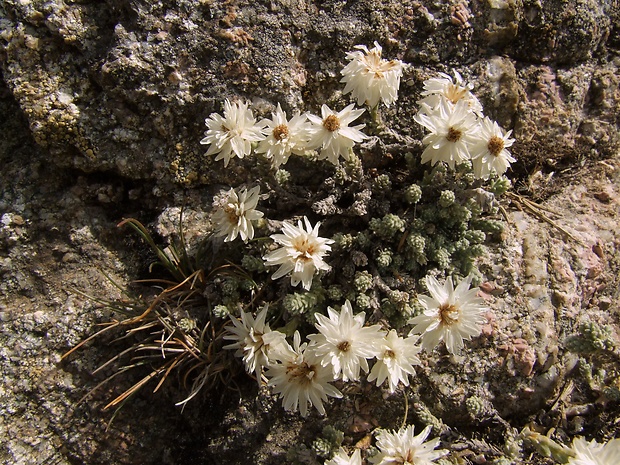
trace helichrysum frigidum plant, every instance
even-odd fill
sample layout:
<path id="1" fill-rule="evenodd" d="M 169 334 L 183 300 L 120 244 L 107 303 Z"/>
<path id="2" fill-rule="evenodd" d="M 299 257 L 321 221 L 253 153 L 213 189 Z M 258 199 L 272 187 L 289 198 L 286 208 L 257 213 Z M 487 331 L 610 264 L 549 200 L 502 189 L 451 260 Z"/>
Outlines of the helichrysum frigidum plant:
<path id="1" fill-rule="evenodd" d="M 288 121 L 286 115 L 278 102 L 276 110 L 272 115 L 271 120 L 264 120 L 263 122 L 267 126 L 262 130 L 265 137 L 259 144 L 256 151 L 263 154 L 267 159 L 271 160 L 273 169 L 277 169 L 287 162 L 291 154 L 302 155 L 308 150 L 311 128 L 306 114 L 301 114 L 298 112 Z"/>
<path id="2" fill-rule="evenodd" d="M 453 354 L 457 353 L 464 347 L 464 341 L 481 334 L 481 325 L 487 321 L 483 314 L 486 310 L 483 299 L 477 296 L 478 289 L 470 289 L 472 277 L 468 277 L 459 282 L 455 289 L 451 276 L 447 278 L 443 286 L 433 276 L 427 276 L 426 284 L 431 296 L 419 295 L 418 299 L 424 310 L 422 314 L 411 319 L 409 323 L 415 325 L 411 332 L 415 334 L 421 334 L 421 344 L 424 349 L 431 350 L 443 340 L 449 352 Z"/>
<path id="3" fill-rule="evenodd" d="M 359 106 L 366 104 L 371 108 L 377 106 L 380 100 L 388 107 L 396 101 L 404 64 L 399 60 L 386 60 L 381 58 L 382 48 L 376 41 L 375 47 L 369 50 L 365 45 L 359 45 L 355 47 L 355 51 L 347 53 L 346 59 L 350 61 L 341 72 L 343 76 L 341 82 L 346 84 L 343 94 L 351 93 Z"/>
<path id="4" fill-rule="evenodd" d="M 320 237 L 317 233 L 321 223 L 316 223 L 314 228 L 306 216 L 303 222 L 299 219 L 297 227 L 285 221 L 282 225 L 282 234 L 277 234 L 270 236 L 281 247 L 263 256 L 267 266 L 279 266 L 278 270 L 272 275 L 272 279 L 277 279 L 290 273 L 291 285 L 295 286 L 301 282 L 304 289 L 309 290 L 312 284 L 314 274 L 318 271 L 322 270 L 326 271 L 330 269 L 324 259 L 330 250 L 333 240 Z"/>
<path id="5" fill-rule="evenodd" d="M 482 106 L 458 72 L 424 81 L 417 114 L 412 118 L 426 130 L 421 158 L 413 153 L 396 154 L 399 174 L 383 169 L 370 176 L 364 161 L 353 151 L 370 138 L 362 121 L 375 113 L 381 101 L 388 107 L 395 103 L 405 65 L 400 61 L 382 59 L 382 47 L 376 41 L 372 50 L 361 44 L 346 55 L 347 64 L 341 71 L 344 95 L 349 94 L 358 106 L 369 105 L 370 113 L 352 103 L 338 111 L 323 103 L 320 116 L 296 111 L 290 119 L 278 102 L 269 119 L 257 120 L 246 102 L 225 100 L 223 114 L 213 113 L 206 119 L 207 131 L 200 143 L 208 146 L 206 154 L 229 165 L 233 159 L 259 154 L 269 162 L 271 171 L 253 187 L 228 188 L 216 196 L 211 219 L 214 235 L 225 238 L 216 244 L 231 257 L 218 268 L 225 275 L 198 269 L 177 278 L 182 284 L 202 284 L 190 295 L 207 297 L 210 316 L 220 330 L 216 341 L 221 353 L 240 358 L 246 371 L 261 385 L 265 383 L 282 399 L 283 408 L 307 416 L 313 408 L 323 415 L 328 398 L 341 398 L 340 385 L 363 378 L 391 393 L 408 386 L 421 365 L 421 351 L 431 352 L 442 341 L 452 355 L 465 349 L 463 342 L 480 335 L 487 308 L 471 284 L 477 271 L 473 260 L 484 252 L 484 242 L 501 228 L 484 214 L 496 208 L 492 185 L 510 185 L 502 175 L 515 160 L 507 150 L 515 141 L 493 121 L 483 116 Z M 403 463 L 430 464 L 448 453 L 438 449 L 439 438 L 427 442 L 430 426 L 416 436 L 412 425 L 393 432 L 382 430 L 377 435 L 378 454 L 370 459 L 374 464 Z M 322 189 L 330 195 L 325 199 L 296 197 L 284 218 L 303 218 L 296 221 L 282 219 L 280 233 L 255 238 L 256 233 L 281 223 L 263 213 L 271 210 L 259 201 L 278 206 L 278 193 L 294 191 L 296 172 L 283 169 L 293 154 L 299 163 L 326 163 L 329 168 Z M 327 465 L 362 465 L 360 449 L 349 455 L 341 448 Z M 430 296 L 416 293 L 417 288 L 424 277 Z M 313 221 L 316 216 L 325 217 L 323 237 L 319 235 L 320 221 Z M 402 334 L 404 322 L 414 325 L 409 336 Z M 442 285 L 435 276 L 446 278 Z"/>
<path id="6" fill-rule="evenodd" d="M 466 175 L 485 180 L 503 173 L 513 159 L 506 150 L 514 141 L 489 119 L 482 120 L 482 107 L 457 72 L 454 80 L 446 75 L 425 82 L 419 112 L 414 118 L 430 132 L 423 140 L 427 145 L 420 162 L 436 166 L 420 184 L 412 183 L 404 191 L 404 199 L 410 205 L 421 205 L 420 217 L 409 223 L 411 217 L 389 212 L 368 221 L 368 232 L 337 235 L 336 240 L 320 237 L 318 231 L 320 223 L 313 225 L 306 216 L 295 225 L 287 221 L 282 222 L 282 233 L 270 236 L 278 247 L 263 254 L 265 267 L 279 266 L 271 279 L 289 276 L 291 287 L 301 283 L 305 292 L 284 294 L 281 305 L 290 319 L 304 314 L 311 323 L 315 317 L 318 333 L 308 336 L 309 343 L 301 344 L 301 335 L 293 352 L 303 352 L 303 359 L 331 370 L 331 380 L 358 381 L 362 372 L 368 374 L 368 380 L 395 392 L 399 385 L 407 386 L 420 360 L 417 354 L 423 349 L 430 351 L 443 339 L 449 352 L 456 353 L 464 347 L 464 341 L 480 334 L 486 308 L 470 287 L 472 276 L 465 277 L 455 289 L 450 275 L 443 288 L 431 274 L 425 279 L 432 297 L 421 295 L 416 299 L 424 309 L 422 314 L 408 321 L 413 324 L 412 335 L 404 338 L 393 329 L 365 325 L 365 312 L 353 314 L 352 302 L 358 310 L 372 308 L 377 276 L 364 268 L 372 256 L 384 274 L 403 267 L 410 272 L 419 272 L 432 264 L 446 270 L 461 257 L 475 257 L 477 248 L 485 239 L 484 231 L 462 228 L 482 211 L 475 202 L 462 203 L 463 189 L 447 189 L 448 169 L 454 170 L 467 164 Z M 289 121 L 279 105 L 271 118 L 258 123 L 264 136 L 255 152 L 263 153 L 275 169 L 286 163 L 292 153 L 302 156 L 309 150 L 318 149 L 318 160 L 328 160 L 342 171 L 341 158 L 356 167 L 357 158 L 351 158 L 353 146 L 369 137 L 360 131 L 365 125 L 349 126 L 365 112 L 352 104 L 337 112 L 323 104 L 320 117 L 298 113 Z M 381 48 L 377 44 L 372 51 L 363 46 L 346 57 L 350 62 L 342 72 L 344 81 L 355 99 L 374 107 L 382 99 L 387 106 L 395 100 L 403 66 L 397 59 L 389 62 L 381 58 Z M 234 320 L 236 335 L 230 336 L 239 355 L 245 354 L 246 369 L 252 368 L 258 380 L 263 367 L 269 367 L 268 381 L 283 397 L 286 410 L 295 410 L 309 404 L 322 411 L 322 402 L 300 401 L 299 388 L 290 391 L 273 380 L 272 359 L 291 364 L 291 353 L 280 346 L 269 353 L 259 352 L 260 337 L 241 342 L 239 333 L 251 333 L 241 321 L 252 318 L 242 312 L 242 320 Z M 344 293 L 341 285 L 328 286 L 329 290 L 339 289 L 338 293 L 326 292 L 321 285 L 310 290 L 318 271 L 329 272 L 331 246 L 335 241 L 339 254 L 350 250 L 350 260 L 341 270 L 354 293 Z M 412 313 L 410 293 L 390 288 L 387 298 L 382 300 L 384 311 L 396 319 L 394 312 Z M 394 187 L 388 173 L 374 177 L 372 188 L 378 196 L 387 195 Z M 435 185 L 439 196 L 433 211 L 423 202 L 423 186 Z M 455 240 L 454 246 L 441 241 L 443 236 L 428 230 L 431 219 Z M 343 297 L 347 298 L 339 313 L 323 302 Z M 371 254 L 374 236 L 385 246 Z M 252 354 L 260 354 L 262 362 L 252 365 Z M 260 335 L 265 329 L 256 327 L 255 334 Z M 350 179 L 345 169 L 343 181 Z M 328 316 L 322 315 L 320 308 L 326 309 Z"/>
<path id="7" fill-rule="evenodd" d="M 313 351 L 308 349 L 308 343 L 301 344 L 301 336 L 297 330 L 294 335 L 293 346 L 284 347 L 273 354 L 275 363 L 271 364 L 266 373 L 268 380 L 268 385 L 272 387 L 274 393 L 279 394 L 282 399 L 285 410 L 292 411 L 299 411 L 303 417 L 307 417 L 309 406 L 314 406 L 321 414 L 325 414 L 324 402 L 330 397 L 342 398 L 342 393 L 331 384 L 333 380 L 332 372 L 330 368 L 322 366 L 319 359 Z"/>
<path id="8" fill-rule="evenodd" d="M 233 351 L 260 386 L 266 383 L 281 399 L 285 410 L 308 416 L 312 408 L 325 415 L 327 399 L 343 396 L 337 386 L 363 378 L 391 393 L 408 386 L 422 364 L 422 351 L 431 353 L 442 340 L 451 355 L 465 351 L 465 342 L 481 334 L 487 308 L 471 284 L 477 271 L 472 261 L 484 252 L 483 242 L 501 230 L 501 223 L 483 216 L 497 207 L 495 197 L 509 189 L 510 183 L 503 175 L 516 160 L 508 150 L 515 141 L 496 122 L 484 116 L 482 105 L 457 71 L 424 81 L 415 121 L 425 129 L 421 158 L 414 153 L 396 154 L 399 173 L 379 169 L 373 176 L 353 149 L 370 139 L 362 119 L 369 114 L 351 104 L 338 111 L 323 103 L 319 116 L 295 111 L 289 119 L 278 102 L 269 119 L 257 120 L 246 102 L 225 100 L 223 114 L 213 113 L 205 120 L 208 129 L 200 143 L 208 146 L 206 154 L 229 165 L 232 160 L 260 154 L 270 163 L 275 184 L 282 192 L 295 185 L 295 172 L 282 169 L 292 155 L 330 162 L 334 173 L 324 184 L 332 197 L 322 203 L 296 202 L 310 211 L 294 211 L 289 218 L 312 214 L 323 216 L 333 238 L 319 236 L 320 221 L 313 224 L 306 216 L 296 224 L 283 220 L 282 233 L 255 239 L 255 223 L 269 224 L 258 207 L 261 187 L 271 181 L 256 179 L 257 186 L 230 188 L 217 195 L 212 214 L 213 233 L 230 243 L 238 237 L 245 243 L 222 244 L 222 261 L 207 271 L 198 257 L 173 248 L 161 250 L 138 223 L 133 224 L 176 280 L 151 303 L 135 301 L 122 324 L 149 335 L 135 350 L 148 350 L 150 360 L 163 355 L 149 376 L 165 378 L 177 366 L 194 373 L 189 400 L 228 370 Z M 382 59 L 382 48 L 376 41 L 372 49 L 360 44 L 346 55 L 347 65 L 340 71 L 345 95 L 349 94 L 358 106 L 369 105 L 374 116 L 380 101 L 389 107 L 395 103 L 405 65 L 401 61 Z M 449 452 L 439 449 L 439 437 L 428 441 L 431 425 L 415 436 L 413 425 L 394 431 L 380 430 L 376 435 L 377 452 L 369 461 L 381 465 L 397 463 L 432 464 Z M 575 465 L 616 465 L 620 454 L 620 439 L 599 443 L 576 437 L 571 447 L 556 445 L 563 462 Z M 325 465 L 362 465 L 362 452 L 357 448 L 350 456 L 342 447 Z M 578 345 L 579 351 L 612 350 L 614 346 L 597 336 L 595 343 Z M 474 418 L 483 415 L 485 404 L 472 395 L 467 405 Z M 405 337 L 384 318 L 414 325 Z M 141 381 L 108 405 L 119 405 L 142 385 Z M 425 410 L 415 410 L 422 421 L 443 424 Z M 277 266 L 272 279 L 291 278 L 272 286 L 265 269 Z M 424 276 L 429 295 L 415 293 L 417 285 Z M 299 330 L 313 326 L 316 331 L 303 342 Z M 263 197 L 276 196 L 278 190 L 267 185 Z M 276 296 L 271 306 L 260 300 L 260 295 Z M 329 458 L 341 441 L 332 449 L 318 448 Z M 112 307 L 127 312 L 125 303 Z M 251 308 L 263 305 L 255 316 Z M 290 291 L 301 282 L 301 291 Z"/>
<path id="9" fill-rule="evenodd" d="M 213 221 L 216 226 L 218 236 L 226 236 L 224 242 L 232 241 L 239 236 L 245 242 L 254 238 L 254 230 L 253 223 L 263 217 L 263 213 L 256 209 L 259 199 L 260 185 L 248 190 L 244 188 L 239 191 L 231 188 L 227 193 L 225 193 L 219 204 L 215 206 L 216 210 L 213 216 Z"/>
<path id="10" fill-rule="evenodd" d="M 414 430 L 414 426 L 410 425 L 397 431 L 380 430 L 377 436 L 377 446 L 381 452 L 375 456 L 371 458 L 371 462 L 376 465 L 407 464 L 426 465 L 430 465 L 438 459 L 448 454 L 448 450 L 436 450 L 440 442 L 439 438 L 426 441 L 431 432 L 432 426 L 427 426 L 420 434 L 415 435 Z"/>
<path id="11" fill-rule="evenodd" d="M 383 337 L 384 333 L 379 325 L 365 326 L 365 312 L 354 315 L 350 302 L 347 300 L 343 305 L 340 314 L 328 306 L 328 317 L 320 314 L 315 314 L 317 321 L 316 327 L 320 333 L 309 336 L 312 348 L 316 355 L 321 361 L 321 365 L 330 367 L 333 371 L 334 378 L 340 378 L 344 381 L 355 381 L 360 379 L 360 369 L 367 373 L 369 369 L 367 360 L 373 358 L 379 354 L 380 342 Z"/>
<path id="12" fill-rule="evenodd" d="M 264 124 L 257 124 L 251 110 L 246 103 L 236 102 L 231 104 L 229 100 L 224 101 L 224 116 L 214 113 L 210 115 L 206 122 L 208 129 L 200 143 L 204 145 L 210 145 L 206 155 L 218 154 L 214 160 L 224 160 L 225 168 L 233 157 L 243 158 L 251 153 L 253 142 L 261 141 L 265 137 L 262 131 Z"/>
<path id="13" fill-rule="evenodd" d="M 363 109 L 354 109 L 354 104 L 349 105 L 339 112 L 334 111 L 324 104 L 321 108 L 321 117 L 312 114 L 308 114 L 308 118 L 312 124 L 309 148 L 314 149 L 320 149 L 319 156 L 320 160 L 326 159 L 335 165 L 339 164 L 339 157 L 349 161 L 351 150 L 356 143 L 359 143 L 368 138 L 361 130 L 366 126 L 363 124 L 353 126 L 349 126 L 352 122 L 360 117 L 364 111 Z"/>

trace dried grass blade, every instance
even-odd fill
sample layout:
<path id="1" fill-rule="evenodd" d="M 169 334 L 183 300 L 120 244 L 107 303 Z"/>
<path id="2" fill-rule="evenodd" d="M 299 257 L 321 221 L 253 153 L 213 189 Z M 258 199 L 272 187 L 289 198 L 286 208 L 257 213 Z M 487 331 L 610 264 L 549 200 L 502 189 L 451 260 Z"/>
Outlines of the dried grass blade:
<path id="1" fill-rule="evenodd" d="M 162 385 L 169 375 L 173 368 L 183 361 L 184 355 L 182 354 L 173 359 L 171 364 L 166 371 L 158 383 L 153 391 L 154 393 L 158 391 Z M 181 361 L 178 360 L 181 359 Z"/>
<path id="2" fill-rule="evenodd" d="M 543 221 L 549 224 L 564 234 L 569 238 L 580 244 L 584 244 L 582 241 L 556 222 L 547 216 L 545 212 L 551 213 L 561 217 L 560 214 L 548 208 L 529 200 L 524 197 L 510 192 L 509 197 L 527 210 L 533 215 Z"/>
<path id="3" fill-rule="evenodd" d="M 106 405 L 103 409 L 104 410 L 116 405 L 139 390 L 142 386 L 149 382 L 152 379 L 160 374 L 165 371 L 167 367 L 163 366 L 158 369 L 154 370 L 148 375 L 128 389 L 122 394 L 117 397 L 112 401 Z"/>
<path id="4" fill-rule="evenodd" d="M 131 346 L 108 360 L 103 364 L 93 371 L 93 375 L 98 373 L 99 372 L 104 369 L 112 363 L 118 360 L 123 357 L 123 356 L 136 350 L 136 346 Z M 125 367 L 122 367 L 119 371 L 123 368 Z"/>
<path id="5" fill-rule="evenodd" d="M 122 323 L 117 321 L 112 321 L 114 322 L 106 323 L 106 327 L 82 341 L 75 346 L 63 355 L 62 354 L 61 360 L 67 357 L 72 353 L 81 347 L 85 344 L 102 334 L 111 329 L 120 325 Z"/>

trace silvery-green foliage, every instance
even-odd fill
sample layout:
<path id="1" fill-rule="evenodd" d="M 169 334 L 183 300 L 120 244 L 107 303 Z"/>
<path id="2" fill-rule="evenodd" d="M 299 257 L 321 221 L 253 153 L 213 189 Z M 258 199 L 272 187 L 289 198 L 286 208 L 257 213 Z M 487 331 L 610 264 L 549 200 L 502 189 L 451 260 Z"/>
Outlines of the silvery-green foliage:
<path id="1" fill-rule="evenodd" d="M 344 433 L 331 425 L 326 425 L 323 429 L 321 437 L 317 438 L 312 444 L 312 448 L 316 455 L 324 459 L 329 459 L 337 452 L 344 439 Z"/>
<path id="2" fill-rule="evenodd" d="M 613 335 L 613 329 L 608 325 L 600 325 L 592 321 L 588 321 L 579 325 L 579 333 L 566 339 L 566 347 L 573 352 L 582 353 L 589 353 L 597 351 L 613 351 L 616 345 Z"/>

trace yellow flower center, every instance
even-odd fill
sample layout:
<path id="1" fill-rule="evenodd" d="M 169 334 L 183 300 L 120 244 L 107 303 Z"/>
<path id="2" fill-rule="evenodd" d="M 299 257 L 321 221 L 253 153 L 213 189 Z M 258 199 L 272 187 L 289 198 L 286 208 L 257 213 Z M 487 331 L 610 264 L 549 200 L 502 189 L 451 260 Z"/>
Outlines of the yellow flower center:
<path id="1" fill-rule="evenodd" d="M 238 219 L 241 215 L 241 213 L 240 208 L 236 205 L 232 203 L 228 203 L 223 209 L 230 223 L 237 224 L 238 220 Z"/>
<path id="2" fill-rule="evenodd" d="M 456 104 L 459 100 L 465 96 L 469 89 L 451 83 L 447 87 L 444 94 L 446 98 L 454 104 Z"/>
<path id="3" fill-rule="evenodd" d="M 416 461 L 415 452 L 411 450 L 408 450 L 405 457 L 403 457 L 403 460 L 402 465 L 416 465 Z"/>
<path id="4" fill-rule="evenodd" d="M 300 253 L 298 259 L 305 261 L 312 260 L 312 255 L 318 251 L 316 242 L 311 240 L 307 237 L 301 237 L 296 240 L 293 244 L 294 249 Z"/>
<path id="5" fill-rule="evenodd" d="M 384 353 L 384 358 L 394 359 L 396 356 L 395 352 L 393 350 L 389 349 L 387 349 Z"/>
<path id="6" fill-rule="evenodd" d="M 286 139 L 289 135 L 289 130 L 287 126 L 283 124 L 275 127 L 273 131 L 273 138 L 279 141 Z"/>
<path id="7" fill-rule="evenodd" d="M 375 51 L 372 51 L 367 55 L 362 58 L 362 62 L 366 65 L 368 73 L 374 74 L 374 79 L 384 79 L 384 73 L 388 72 L 395 68 L 399 66 L 399 62 L 395 60 L 387 61 L 381 59 L 381 54 Z"/>
<path id="8" fill-rule="evenodd" d="M 498 136 L 494 136 L 489 139 L 488 146 L 487 145 L 488 150 L 491 154 L 492 155 L 496 157 L 501 153 L 504 148 L 504 140 Z"/>
<path id="9" fill-rule="evenodd" d="M 351 347 L 351 343 L 348 341 L 341 341 L 337 346 L 338 349 L 343 352 L 347 352 L 350 348 Z"/>
<path id="10" fill-rule="evenodd" d="M 462 136 L 462 131 L 453 127 L 450 127 L 447 134 L 446 139 L 450 142 L 456 143 Z"/>
<path id="11" fill-rule="evenodd" d="M 222 125 L 221 128 L 222 131 L 227 133 L 230 135 L 227 137 L 231 138 L 240 135 L 241 131 L 239 129 L 235 129 L 227 127 L 226 125 Z"/>
<path id="12" fill-rule="evenodd" d="M 339 129 L 340 127 L 340 122 L 337 116 L 335 115 L 328 115 L 323 121 L 323 127 L 327 130 L 331 132 L 333 132 Z"/>
<path id="13" fill-rule="evenodd" d="M 444 304 L 439 307 L 439 315 L 440 323 L 446 326 L 450 326 L 457 322 L 458 322 L 460 311 L 456 306 L 449 304 Z"/>
<path id="14" fill-rule="evenodd" d="M 289 382 L 296 383 L 300 385 L 306 386 L 312 383 L 312 381 L 316 373 L 315 365 L 310 365 L 306 362 L 301 363 L 303 364 L 297 365 L 289 365 L 286 371 L 288 378 Z"/>

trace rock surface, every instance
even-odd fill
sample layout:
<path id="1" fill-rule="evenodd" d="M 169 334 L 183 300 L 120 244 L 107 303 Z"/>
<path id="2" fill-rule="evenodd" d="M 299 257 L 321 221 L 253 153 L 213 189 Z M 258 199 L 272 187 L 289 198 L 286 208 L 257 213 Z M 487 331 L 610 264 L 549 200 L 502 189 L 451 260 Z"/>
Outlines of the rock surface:
<path id="1" fill-rule="evenodd" d="M 619 40 L 617 2 L 574 1 L 459 3 L 454 5 L 396 1 L 318 2 L 157 1 L 136 3 L 121 1 L 3 1 L 3 76 L 30 124 L 34 138 L 59 166 L 78 168 L 86 172 L 103 171 L 134 179 L 175 180 L 190 184 L 209 183 L 218 178 L 199 144 L 204 118 L 221 108 L 223 98 L 237 95 L 250 99 L 267 114 L 279 101 L 286 110 L 317 111 L 322 103 L 337 98 L 344 53 L 358 43 L 380 41 L 388 54 L 413 65 L 404 78 L 404 87 L 398 108 L 384 116 L 401 135 L 419 138 L 421 130 L 402 123 L 404 113 L 412 110 L 422 80 L 438 70 L 467 67 L 466 77 L 476 83 L 476 90 L 490 116 L 506 127 L 511 126 L 522 143 L 520 158 L 535 157 L 536 162 L 608 154 L 617 149 L 618 62 L 614 58 Z"/>
<path id="2" fill-rule="evenodd" d="M 136 217 L 166 238 L 173 228 L 170 220 L 182 205 L 188 207 L 188 229 L 199 232 L 217 186 L 239 184 L 256 175 L 253 160 L 233 160 L 226 171 L 200 145 L 206 116 L 221 109 L 223 98 L 248 98 L 260 116 L 267 117 L 279 101 L 285 110 L 318 111 L 322 102 L 341 107 L 348 103 L 339 81 L 345 53 L 357 44 L 382 43 L 385 55 L 409 62 L 397 104 L 381 114 L 391 133 L 371 148 L 376 156 L 420 150 L 422 130 L 411 121 L 425 78 L 457 68 L 473 84 L 487 114 L 515 133 L 513 177 L 517 194 L 505 203 L 511 225 L 480 266 L 486 280 L 482 288 L 491 310 L 484 336 L 472 342 L 467 357 L 428 356 L 418 374 L 409 421 L 425 421 L 425 411 L 440 419 L 462 443 L 461 455 L 473 461 L 501 456 L 510 435 L 530 422 L 561 431 L 555 438 L 566 443 L 568 435 L 582 434 L 601 439 L 619 436 L 620 406 L 604 389 L 617 387 L 619 334 L 620 215 L 620 10 L 617 2 L 559 1 L 416 2 L 412 1 L 122 1 L 4 0 L 0 2 L 1 138 L 0 257 L 0 353 L 2 376 L 0 387 L 0 461 L 14 464 L 181 463 L 185 464 L 286 463 L 286 453 L 299 442 L 309 446 L 334 419 L 350 443 L 364 439 L 376 425 L 396 429 L 404 413 L 403 399 L 356 385 L 348 399 L 332 403 L 325 418 L 283 414 L 277 400 L 242 380 L 238 391 L 218 393 L 189 404 L 183 412 L 174 405 L 184 394 L 173 381 L 161 392 L 141 391 L 105 429 L 112 413 L 101 410 L 112 394 L 136 381 L 127 377 L 96 392 L 85 402 L 78 401 L 102 379 L 89 374 L 119 349 L 108 340 L 90 345 L 66 361 L 60 357 L 111 317 L 85 296 L 114 299 L 129 282 L 143 273 L 149 258 L 136 239 L 114 227 L 123 217 Z M 615 350 L 581 355 L 567 349 L 567 340 L 583 332 L 586 322 L 613 329 L 609 338 Z M 554 226 L 528 207 L 528 198 L 543 203 Z"/>

